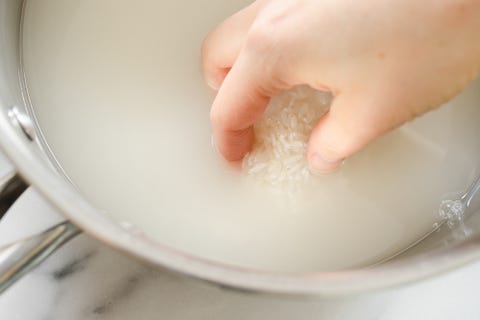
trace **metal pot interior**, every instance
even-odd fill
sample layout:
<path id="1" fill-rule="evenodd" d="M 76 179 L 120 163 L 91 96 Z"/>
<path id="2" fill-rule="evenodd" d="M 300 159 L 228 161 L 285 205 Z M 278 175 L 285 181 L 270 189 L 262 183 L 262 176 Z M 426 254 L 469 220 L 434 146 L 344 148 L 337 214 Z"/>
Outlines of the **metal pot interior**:
<path id="1" fill-rule="evenodd" d="M 436 230 L 388 260 L 361 270 L 352 270 L 329 273 L 298 275 L 272 274 L 228 266 L 207 261 L 199 257 L 193 257 L 155 243 L 146 237 L 131 234 L 116 222 L 106 217 L 81 196 L 64 176 L 42 137 L 41 132 L 37 130 L 36 143 L 29 143 L 22 131 L 11 128 L 2 127 L 1 146 L 18 168 L 22 175 L 65 215 L 89 234 L 119 249 L 156 265 L 226 285 L 256 290 L 298 293 L 334 294 L 351 292 L 397 284 L 412 281 L 439 273 L 464 264 L 480 256 L 480 213 L 472 212 L 461 224 L 452 227 L 445 223 Z M 21 37 L 23 0 L 0 0 L 0 102 L 3 114 L 14 106 L 34 118 L 22 69 Z"/>

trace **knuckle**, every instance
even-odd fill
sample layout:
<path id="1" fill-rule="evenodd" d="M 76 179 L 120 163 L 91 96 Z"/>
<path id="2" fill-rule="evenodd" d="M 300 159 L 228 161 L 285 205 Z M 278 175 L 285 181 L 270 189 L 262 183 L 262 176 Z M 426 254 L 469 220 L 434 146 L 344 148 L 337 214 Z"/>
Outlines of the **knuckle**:
<path id="1" fill-rule="evenodd" d="M 300 5 L 299 1 L 286 0 L 281 2 L 273 1 L 269 1 L 265 6 L 263 10 L 258 14 L 257 18 L 252 25 L 247 38 L 247 47 L 253 50 L 257 50 L 261 52 L 270 52 L 274 48 L 288 44 L 289 42 L 290 35 L 295 32 L 292 28 L 295 24 L 295 20 L 293 17 L 292 12 L 296 11 Z"/>
<path id="2" fill-rule="evenodd" d="M 282 39 L 276 35 L 276 31 L 272 30 L 270 26 L 260 25 L 251 28 L 245 44 L 245 51 L 250 57 L 254 64 L 253 71 L 259 73 L 256 78 L 261 80 L 256 84 L 258 96 L 266 97 L 270 97 L 278 92 L 286 89 L 290 87 L 289 83 L 288 61 L 288 53 L 285 47 L 286 39 Z"/>
<path id="3" fill-rule="evenodd" d="M 260 78 L 267 79 L 273 90 L 268 89 L 264 94 L 271 97 L 272 91 L 277 92 L 292 86 L 288 83 L 295 71 L 291 69 L 295 64 L 297 54 L 296 49 L 295 42 L 290 31 L 285 31 L 285 21 L 278 22 L 278 17 L 265 16 L 257 19 L 250 29 L 244 44 L 244 51 L 256 63 L 256 70 L 262 73 Z"/>
<path id="4" fill-rule="evenodd" d="M 267 54 L 271 54 L 277 42 L 275 38 L 275 32 L 273 27 L 267 22 L 256 22 L 251 28 L 248 33 L 245 44 L 245 49 L 249 52 L 254 53 L 258 55 L 263 56 Z"/>

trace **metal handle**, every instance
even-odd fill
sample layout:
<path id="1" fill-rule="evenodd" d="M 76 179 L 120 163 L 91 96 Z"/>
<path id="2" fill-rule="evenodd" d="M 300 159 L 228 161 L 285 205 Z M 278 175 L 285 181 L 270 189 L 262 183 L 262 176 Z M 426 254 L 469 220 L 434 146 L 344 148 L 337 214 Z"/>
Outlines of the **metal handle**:
<path id="1" fill-rule="evenodd" d="M 0 294 L 4 291 L 19 279 L 37 266 L 65 243 L 80 233 L 80 230 L 68 220 L 51 228 L 41 233 L 0 248 Z M 15 172 L 8 172 L 0 181 L 0 219 L 24 191 L 28 188 L 28 184 Z"/>
<path id="2" fill-rule="evenodd" d="M 2 218 L 11 206 L 20 196 L 28 187 L 28 184 L 14 171 L 7 173 L 4 177 L 0 179 L 0 219 Z"/>
<path id="3" fill-rule="evenodd" d="M 13 244 L 0 248 L 0 294 L 4 291 L 19 279 L 36 267 L 61 246 L 80 233 L 80 230 L 74 225 L 67 221 L 49 229 L 42 233 L 19 241 Z"/>

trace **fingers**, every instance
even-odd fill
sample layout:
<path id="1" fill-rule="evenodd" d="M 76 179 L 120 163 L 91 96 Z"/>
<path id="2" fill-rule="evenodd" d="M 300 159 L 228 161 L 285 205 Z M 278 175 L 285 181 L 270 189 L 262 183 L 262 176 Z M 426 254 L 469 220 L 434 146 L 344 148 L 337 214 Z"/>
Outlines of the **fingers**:
<path id="1" fill-rule="evenodd" d="M 202 61 L 205 79 L 208 85 L 217 91 L 225 77 L 234 63 L 245 41 L 247 33 L 256 17 L 260 4 L 258 0 L 247 7 L 234 14 L 223 22 L 206 37 L 202 45 Z"/>
<path id="2" fill-rule="evenodd" d="M 277 83 L 265 69 L 261 59 L 244 51 L 238 58 L 233 67 L 225 79 L 220 89 L 212 106 L 211 113 L 211 119 L 216 145 L 219 151 L 227 161 L 235 161 L 240 160 L 251 150 L 253 139 L 253 132 L 252 125 L 263 113 L 271 97 L 282 90 L 287 89 L 284 85 Z"/>
<path id="3" fill-rule="evenodd" d="M 205 39 L 202 49 L 203 68 L 206 81 L 213 88 L 219 90 L 211 109 L 211 120 L 216 146 L 219 152 L 229 161 L 241 160 L 251 148 L 253 141 L 253 124 L 263 113 L 271 97 L 282 90 L 287 89 L 284 84 L 279 84 L 274 78 L 274 67 L 269 64 L 267 58 L 272 53 L 268 50 L 270 41 L 270 33 L 265 38 L 263 33 L 258 37 L 251 37 L 259 32 L 252 32 L 252 25 L 261 7 L 266 1 L 258 0 L 226 20 Z"/>
<path id="4" fill-rule="evenodd" d="M 309 143 L 308 154 L 309 164 L 312 171 L 322 173 L 333 171 L 348 157 L 360 150 L 377 137 L 409 120 L 413 115 L 406 113 L 400 108 L 392 108 L 387 99 L 367 99 L 367 94 L 357 97 L 353 95 L 340 95 L 336 97 L 329 112 L 324 115 L 312 132 Z"/>

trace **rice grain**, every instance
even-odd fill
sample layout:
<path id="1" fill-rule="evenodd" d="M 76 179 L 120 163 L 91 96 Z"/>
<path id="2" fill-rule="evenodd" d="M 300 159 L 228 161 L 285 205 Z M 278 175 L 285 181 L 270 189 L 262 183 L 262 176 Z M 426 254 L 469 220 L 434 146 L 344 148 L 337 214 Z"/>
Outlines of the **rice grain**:
<path id="1" fill-rule="evenodd" d="M 306 155 L 308 140 L 311 132 L 321 116 L 327 111 L 331 102 L 331 94 L 315 90 L 307 86 L 303 85 L 284 92 L 272 99 L 261 119 L 254 125 L 255 139 L 252 151 L 244 158 L 243 169 L 246 174 L 260 184 L 290 192 L 296 190 L 298 186 L 311 178 Z"/>

